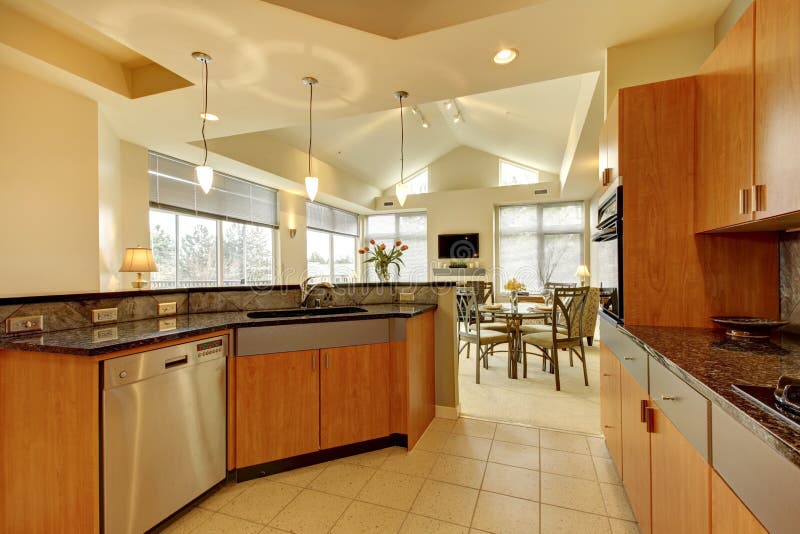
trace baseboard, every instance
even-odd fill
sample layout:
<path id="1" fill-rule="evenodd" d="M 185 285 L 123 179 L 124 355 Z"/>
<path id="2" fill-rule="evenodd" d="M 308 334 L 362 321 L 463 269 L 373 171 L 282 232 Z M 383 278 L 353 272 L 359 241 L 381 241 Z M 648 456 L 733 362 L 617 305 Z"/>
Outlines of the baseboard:
<path id="1" fill-rule="evenodd" d="M 435 405 L 435 416 L 438 418 L 453 419 L 457 419 L 460 411 L 459 407 L 454 407 Z"/>

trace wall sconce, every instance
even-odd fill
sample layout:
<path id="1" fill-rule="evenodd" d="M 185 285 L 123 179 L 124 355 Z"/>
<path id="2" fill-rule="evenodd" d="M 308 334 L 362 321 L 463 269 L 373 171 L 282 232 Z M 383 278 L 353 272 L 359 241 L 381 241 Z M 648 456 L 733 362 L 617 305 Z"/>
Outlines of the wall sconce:
<path id="1" fill-rule="evenodd" d="M 296 228 L 289 228 L 289 237 L 293 239 L 296 236 L 297 230 Z"/>

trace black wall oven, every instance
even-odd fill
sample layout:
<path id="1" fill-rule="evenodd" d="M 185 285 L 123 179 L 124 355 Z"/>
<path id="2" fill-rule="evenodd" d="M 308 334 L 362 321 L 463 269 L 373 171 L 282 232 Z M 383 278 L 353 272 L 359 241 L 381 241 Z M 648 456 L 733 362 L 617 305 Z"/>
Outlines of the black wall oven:
<path id="1" fill-rule="evenodd" d="M 623 289 L 623 189 L 620 185 L 601 201 L 598 210 L 598 222 L 596 230 L 591 239 L 595 243 L 594 250 L 596 257 L 596 267 L 595 280 L 599 282 L 600 288 L 601 310 L 620 324 L 624 322 Z"/>

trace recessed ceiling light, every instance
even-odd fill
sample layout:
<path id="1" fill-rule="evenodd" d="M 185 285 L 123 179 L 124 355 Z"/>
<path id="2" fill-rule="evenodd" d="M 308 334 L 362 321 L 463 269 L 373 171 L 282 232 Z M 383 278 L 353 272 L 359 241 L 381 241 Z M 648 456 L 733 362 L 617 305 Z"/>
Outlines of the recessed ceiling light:
<path id="1" fill-rule="evenodd" d="M 200 116 L 204 119 L 208 121 L 218 121 L 220 117 L 212 113 L 201 113 Z"/>
<path id="2" fill-rule="evenodd" d="M 500 50 L 494 55 L 493 60 L 496 64 L 505 65 L 510 63 L 516 59 L 518 55 L 518 50 L 511 48 L 505 48 Z"/>
<path id="3" fill-rule="evenodd" d="M 460 114 L 461 113 L 456 113 L 453 117 L 453 119 L 452 119 L 454 123 L 458 123 L 460 122 L 462 118 Z"/>

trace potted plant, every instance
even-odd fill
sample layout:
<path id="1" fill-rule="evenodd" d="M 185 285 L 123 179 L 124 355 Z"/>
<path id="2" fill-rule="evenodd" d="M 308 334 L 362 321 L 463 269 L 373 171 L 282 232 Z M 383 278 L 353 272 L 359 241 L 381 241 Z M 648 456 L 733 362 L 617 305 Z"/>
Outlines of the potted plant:
<path id="1" fill-rule="evenodd" d="M 390 266 L 394 266 L 399 277 L 400 269 L 400 265 L 404 265 L 402 258 L 404 252 L 409 248 L 399 240 L 388 251 L 385 243 L 378 244 L 372 238 L 367 246 L 358 250 L 359 254 L 366 255 L 365 263 L 373 263 L 376 274 L 380 282 L 389 282 L 389 270 Z"/>

